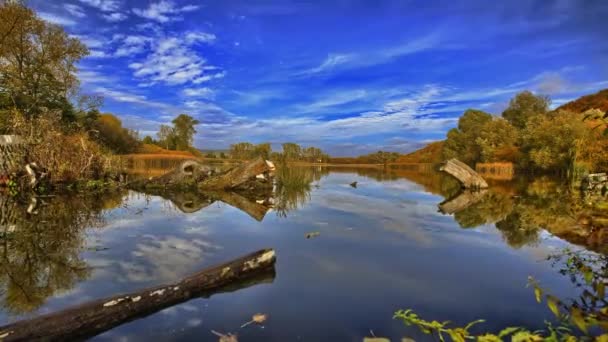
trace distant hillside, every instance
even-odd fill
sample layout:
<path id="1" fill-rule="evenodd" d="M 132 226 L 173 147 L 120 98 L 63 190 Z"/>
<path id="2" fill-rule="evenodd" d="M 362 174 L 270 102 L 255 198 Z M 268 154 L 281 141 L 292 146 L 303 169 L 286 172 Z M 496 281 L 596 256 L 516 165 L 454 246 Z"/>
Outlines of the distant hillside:
<path id="1" fill-rule="evenodd" d="M 442 162 L 441 157 L 444 141 L 438 141 L 429 144 L 422 148 L 413 152 L 399 157 L 396 162 L 399 163 L 438 163 Z"/>
<path id="2" fill-rule="evenodd" d="M 590 109 L 599 109 L 603 111 L 608 111 L 608 89 L 604 89 L 594 94 L 581 97 L 573 101 L 567 103 L 557 108 L 558 109 L 568 110 L 573 112 L 580 113 Z"/>

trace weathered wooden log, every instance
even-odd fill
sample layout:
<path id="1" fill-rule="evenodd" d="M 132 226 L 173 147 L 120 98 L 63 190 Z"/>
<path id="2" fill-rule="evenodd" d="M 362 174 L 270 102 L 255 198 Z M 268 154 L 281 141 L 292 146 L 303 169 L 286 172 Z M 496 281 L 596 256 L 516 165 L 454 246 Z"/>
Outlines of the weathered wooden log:
<path id="1" fill-rule="evenodd" d="M 487 182 L 474 170 L 464 163 L 456 159 L 451 159 L 446 162 L 440 167 L 440 171 L 443 171 L 449 174 L 458 180 L 464 188 L 469 189 L 479 189 L 488 188 Z"/>
<path id="2" fill-rule="evenodd" d="M 155 177 L 144 180 L 135 180 L 126 186 L 135 190 L 144 191 L 147 189 L 190 189 L 211 190 L 215 191 L 224 190 L 257 190 L 267 188 L 272 188 L 273 184 L 272 179 L 275 168 L 272 162 L 259 159 L 234 167 L 222 173 L 197 161 L 191 160 L 185 161 L 173 170 L 159 177 Z"/>
<path id="3" fill-rule="evenodd" d="M 274 274 L 275 252 L 270 249 L 265 249 L 237 259 L 233 261 L 201 271 L 176 283 L 147 289 L 136 292 L 90 302 L 61 311 L 18 322 L 0 327 L 0 341 L 62 341 L 88 338 L 122 324 L 151 314 L 163 309 L 186 301 L 196 297 L 207 296 L 220 292 L 231 291 L 239 287 L 237 282 L 250 281 L 254 276 Z"/>
<path id="4" fill-rule="evenodd" d="M 248 183 L 253 182 L 257 182 L 266 183 L 272 186 L 269 180 L 275 170 L 274 164 L 261 158 L 255 160 L 238 166 L 231 169 L 226 172 L 213 177 L 211 177 L 199 183 L 199 188 L 202 190 L 230 190 L 242 187 Z"/>
<path id="5" fill-rule="evenodd" d="M 478 202 L 483 199 L 487 192 L 487 190 L 475 191 L 466 190 L 461 192 L 457 195 L 440 203 L 438 207 L 441 213 L 446 214 L 454 214 L 461 211 Z"/>

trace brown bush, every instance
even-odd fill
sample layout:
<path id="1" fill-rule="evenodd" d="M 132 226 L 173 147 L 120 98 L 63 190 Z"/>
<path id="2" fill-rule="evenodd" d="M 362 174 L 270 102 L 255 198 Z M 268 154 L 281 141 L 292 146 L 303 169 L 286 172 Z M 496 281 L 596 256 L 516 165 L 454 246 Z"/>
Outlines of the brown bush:
<path id="1" fill-rule="evenodd" d="M 28 144 L 27 155 L 28 162 L 35 162 L 41 167 L 46 168 L 49 173 L 51 182 L 71 182 L 82 179 L 96 179 L 104 174 L 108 158 L 97 143 L 93 142 L 85 132 L 67 132 L 61 121 L 61 114 L 57 112 L 47 112 L 30 119 L 15 110 L 11 116 L 11 132 L 22 136 Z"/>

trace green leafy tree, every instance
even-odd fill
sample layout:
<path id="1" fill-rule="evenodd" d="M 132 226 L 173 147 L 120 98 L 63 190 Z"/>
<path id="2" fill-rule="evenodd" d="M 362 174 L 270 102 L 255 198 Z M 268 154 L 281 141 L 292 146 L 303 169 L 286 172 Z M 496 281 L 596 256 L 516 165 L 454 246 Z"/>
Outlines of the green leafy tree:
<path id="1" fill-rule="evenodd" d="M 452 129 L 448 132 L 446 140 L 442 152 L 445 159 L 457 158 L 466 163 L 473 166 L 477 162 L 481 160 L 481 149 L 477 142 L 484 125 L 492 120 L 492 115 L 478 110 L 469 109 L 460 117 L 458 124 L 458 128 Z"/>
<path id="2" fill-rule="evenodd" d="M 167 125 L 161 125 L 157 134 L 159 141 L 160 146 L 166 149 L 171 150 L 175 150 L 176 146 L 176 136 L 175 132 L 173 128 Z"/>
<path id="3" fill-rule="evenodd" d="M 190 149 L 192 146 L 194 136 L 197 132 L 194 125 L 198 125 L 201 122 L 186 114 L 181 114 L 172 121 L 174 126 L 175 144 L 175 149 L 183 151 Z"/>
<path id="4" fill-rule="evenodd" d="M 515 96 L 510 102 L 509 106 L 501 115 L 515 127 L 521 129 L 525 128 L 529 120 L 534 116 L 546 114 L 549 110 L 550 100 L 547 96 L 541 95 L 535 95 L 529 91 L 523 91 Z"/>
<path id="5" fill-rule="evenodd" d="M 145 144 L 153 144 L 155 143 L 154 139 L 150 136 L 148 136 L 148 135 L 144 137 L 142 141 Z"/>

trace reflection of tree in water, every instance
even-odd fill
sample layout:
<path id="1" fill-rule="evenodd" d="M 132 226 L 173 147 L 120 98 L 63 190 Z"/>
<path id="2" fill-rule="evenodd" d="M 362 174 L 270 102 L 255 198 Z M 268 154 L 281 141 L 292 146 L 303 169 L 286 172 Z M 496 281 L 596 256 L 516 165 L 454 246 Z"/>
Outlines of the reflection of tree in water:
<path id="1" fill-rule="evenodd" d="M 71 196 L 50 198 L 36 208 L 30 207 L 32 214 L 28 214 L 28 204 L 20 203 L 10 198 L 0 196 L 0 204 L 2 216 L 0 230 L 0 304 L 5 310 L 14 314 L 28 313 L 42 305 L 48 297 L 70 290 L 77 283 L 87 278 L 90 272 L 86 264 L 79 256 L 85 245 L 85 228 L 103 225 L 101 214 L 104 209 L 120 205 L 123 194 L 115 193 L 111 195 L 88 197 Z"/>
<path id="2" fill-rule="evenodd" d="M 497 222 L 504 219 L 513 209 L 513 201 L 511 197 L 502 193 L 492 191 L 488 191 L 479 201 L 456 213 L 455 212 L 454 218 L 462 228 L 471 228 L 486 224 Z"/>
<path id="3" fill-rule="evenodd" d="M 274 207 L 279 217 L 286 217 L 288 212 L 300 208 L 310 200 L 310 195 L 312 183 L 318 181 L 324 176 L 329 175 L 329 169 L 318 167 L 296 167 L 284 165 L 279 165 L 276 174 L 276 186 L 274 195 L 275 199 Z"/>
<path id="4" fill-rule="evenodd" d="M 572 243 L 582 245 L 595 250 L 602 250 L 602 234 L 597 232 L 603 229 L 598 225 L 586 226 L 580 223 L 586 218 L 598 215 L 586 204 L 578 189 L 573 189 L 566 184 L 547 178 L 540 178 L 529 182 L 511 185 L 509 189 L 499 186 L 492 186 L 482 198 L 455 212 L 454 217 L 462 228 L 471 228 L 486 224 L 495 223 L 496 227 L 502 234 L 505 241 L 511 246 L 515 248 L 537 243 L 539 238 L 539 231 L 543 229 Z M 518 194 L 514 198 L 513 189 Z"/>

